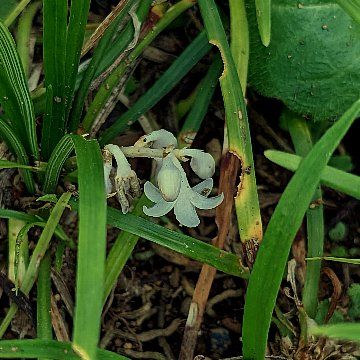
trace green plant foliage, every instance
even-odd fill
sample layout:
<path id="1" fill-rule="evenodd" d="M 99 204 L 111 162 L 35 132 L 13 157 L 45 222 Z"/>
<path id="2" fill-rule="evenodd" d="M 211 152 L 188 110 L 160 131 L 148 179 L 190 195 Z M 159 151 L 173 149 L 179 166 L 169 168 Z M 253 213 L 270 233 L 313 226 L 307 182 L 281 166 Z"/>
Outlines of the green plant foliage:
<path id="1" fill-rule="evenodd" d="M 360 284 L 352 284 L 349 288 L 347 292 L 348 295 L 350 299 L 350 305 L 348 311 L 348 316 L 353 319 L 359 319 L 360 317 Z"/>
<path id="2" fill-rule="evenodd" d="M 331 240 L 336 242 L 343 241 L 346 236 L 347 232 L 347 227 L 344 223 L 340 221 L 331 229 L 329 231 L 329 236 Z"/>
<path id="3" fill-rule="evenodd" d="M 316 316 L 314 320 L 315 320 L 317 324 L 324 324 L 324 321 L 326 316 L 328 312 L 330 303 L 328 299 L 324 300 L 319 303 L 317 312 Z M 329 320 L 328 324 L 333 324 L 340 323 L 344 321 L 344 317 L 339 310 L 335 310 L 334 314 L 332 316 Z"/>
<path id="4" fill-rule="evenodd" d="M 302 220 L 320 180 L 321 174 L 333 152 L 360 112 L 360 100 L 357 100 L 344 114 L 323 136 L 315 145 L 301 163 L 297 171 L 286 188 L 268 225 L 262 244 L 259 249 L 257 256 L 250 278 L 246 297 L 243 326 L 243 350 L 245 358 L 259 360 L 264 359 L 272 312 L 274 308 L 278 291 L 280 286 L 292 242 L 301 224 Z M 276 261 L 273 260 L 276 253 Z"/>
<path id="5" fill-rule="evenodd" d="M 360 336 L 360 323 L 339 323 L 339 324 L 319 326 L 310 327 L 309 331 L 311 335 L 326 336 L 332 338 L 347 340 L 355 341 L 359 342 Z"/>
<path id="6" fill-rule="evenodd" d="M 255 23 L 254 6 L 250 6 L 250 27 L 254 27 L 250 34 L 251 52 L 249 74 L 249 83 L 263 95 L 280 99 L 292 110 L 301 114 L 310 115 L 316 120 L 323 120 L 329 118 L 335 118 L 344 112 L 360 95 L 360 24 L 356 23 L 334 0 L 272 0 L 272 19 L 271 42 L 267 49 L 261 43 Z"/>
<path id="7" fill-rule="evenodd" d="M 16 0 L 7 0 L 1 2 L 0 13 L 0 21 L 4 22 L 8 16 L 16 6 L 18 3 L 18 1 Z"/>

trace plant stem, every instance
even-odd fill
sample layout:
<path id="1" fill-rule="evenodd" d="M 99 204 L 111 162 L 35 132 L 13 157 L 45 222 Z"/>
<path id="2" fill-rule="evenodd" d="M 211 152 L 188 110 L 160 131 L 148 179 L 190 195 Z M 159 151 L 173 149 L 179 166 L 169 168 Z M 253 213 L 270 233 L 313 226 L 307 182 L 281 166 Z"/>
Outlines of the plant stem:
<path id="1" fill-rule="evenodd" d="M 313 198 L 314 207 L 309 209 L 306 213 L 307 225 L 307 257 L 321 257 L 323 254 L 324 232 L 324 224 L 322 198 L 321 186 L 318 186 Z M 303 292 L 302 301 L 307 315 L 312 318 L 316 316 L 318 304 L 318 294 L 321 264 L 321 260 L 307 262 L 306 273 L 306 277 Z M 287 122 L 296 153 L 304 158 L 311 150 L 313 145 L 310 131 L 306 120 L 296 114 L 286 112 Z"/>

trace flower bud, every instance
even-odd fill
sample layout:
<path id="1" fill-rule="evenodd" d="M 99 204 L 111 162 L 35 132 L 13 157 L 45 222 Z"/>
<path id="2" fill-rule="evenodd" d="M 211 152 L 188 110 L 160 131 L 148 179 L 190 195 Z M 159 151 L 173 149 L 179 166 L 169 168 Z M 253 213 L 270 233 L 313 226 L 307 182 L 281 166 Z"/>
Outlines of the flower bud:
<path id="1" fill-rule="evenodd" d="M 178 196 L 180 191 L 181 181 L 181 174 L 178 168 L 174 164 L 173 159 L 173 155 L 171 154 L 164 158 L 161 168 L 157 176 L 157 182 L 161 193 L 165 201 L 171 202 L 176 200 Z"/>

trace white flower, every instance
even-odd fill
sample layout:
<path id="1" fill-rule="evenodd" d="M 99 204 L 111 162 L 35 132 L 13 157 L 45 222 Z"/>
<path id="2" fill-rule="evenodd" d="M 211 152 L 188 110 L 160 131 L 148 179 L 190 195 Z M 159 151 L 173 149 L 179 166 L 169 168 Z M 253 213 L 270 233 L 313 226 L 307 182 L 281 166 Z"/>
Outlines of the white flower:
<path id="1" fill-rule="evenodd" d="M 209 178 L 213 176 L 215 171 L 215 163 L 214 159 L 211 154 L 203 152 L 202 150 L 194 149 L 183 149 L 182 152 L 185 155 L 191 157 L 190 165 L 192 169 L 201 179 L 205 179 Z"/>
<path id="2" fill-rule="evenodd" d="M 186 175 L 179 161 L 175 156 L 171 160 L 181 175 L 181 182 L 178 197 L 173 201 L 166 201 L 163 193 L 150 182 L 146 182 L 144 188 L 145 195 L 155 204 L 153 207 L 149 208 L 145 206 L 143 208 L 144 213 L 149 216 L 158 217 L 163 216 L 173 209 L 176 217 L 180 224 L 190 227 L 195 227 L 199 225 L 200 221 L 195 208 L 204 209 L 212 209 L 219 205 L 223 200 L 223 194 L 211 198 L 207 198 L 213 186 L 213 181 L 210 177 L 192 188 L 191 188 L 186 177 Z M 165 178 L 160 180 L 160 182 L 170 180 Z M 161 176 L 161 172 L 159 172 L 159 176 Z"/>
<path id="3" fill-rule="evenodd" d="M 117 169 L 115 179 L 115 189 L 117 197 L 121 206 L 122 211 L 124 214 L 128 212 L 133 198 L 140 196 L 141 193 L 139 181 L 135 172 L 132 170 L 130 165 L 125 156 L 119 147 L 113 144 L 105 145 L 105 151 L 107 151 L 113 155 L 116 161 L 117 165 Z M 109 171 L 109 161 L 104 163 L 104 175 L 109 177 L 105 177 L 105 182 L 108 194 L 111 192 L 112 188 L 110 177 L 111 167 Z"/>
<path id="4" fill-rule="evenodd" d="M 136 147 L 151 147 L 157 149 L 165 148 L 170 147 L 176 147 L 177 145 L 177 140 L 175 136 L 170 132 L 166 130 L 162 129 L 161 130 L 157 130 L 150 133 L 139 138 L 139 140 L 133 145 Z"/>

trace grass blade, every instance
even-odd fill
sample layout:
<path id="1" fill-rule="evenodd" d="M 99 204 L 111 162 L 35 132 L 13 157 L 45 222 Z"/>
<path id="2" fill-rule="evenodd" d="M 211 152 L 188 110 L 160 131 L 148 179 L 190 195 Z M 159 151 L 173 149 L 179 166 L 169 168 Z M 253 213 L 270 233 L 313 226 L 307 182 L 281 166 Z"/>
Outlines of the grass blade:
<path id="1" fill-rule="evenodd" d="M 321 173 L 320 181 L 324 185 L 338 191 L 346 194 L 352 196 L 360 201 L 360 177 L 329 166 L 327 165 Z M 303 158 L 299 156 L 275 150 L 268 150 L 263 153 L 269 160 L 289 170 L 293 171 L 297 170 Z"/>
<path id="2" fill-rule="evenodd" d="M 215 91 L 216 86 L 223 67 L 220 55 L 216 56 L 207 73 L 203 79 L 197 91 L 194 103 L 185 120 L 181 130 L 178 135 L 179 147 L 190 146 L 197 133 L 206 114 L 212 97 Z"/>
<path id="3" fill-rule="evenodd" d="M 18 53 L 17 54 L 15 43 L 8 29 L 0 21 L 0 79 L 3 83 L 0 92 L 3 101 L 1 103 L 6 117 L 10 120 L 16 134 L 22 142 L 28 154 L 32 156 L 32 160 L 39 160 L 39 154 L 35 125 L 35 118 L 33 106 L 24 72 Z"/>
<path id="4" fill-rule="evenodd" d="M 29 3 L 32 0 L 21 0 L 12 10 L 9 14 L 4 21 L 4 25 L 7 27 L 9 27 Z"/>
<path id="5" fill-rule="evenodd" d="M 317 257 L 323 255 L 324 235 L 324 221 L 321 186 L 318 186 L 314 194 L 312 201 L 316 201 L 318 205 L 313 208 L 309 208 L 306 213 L 307 223 L 307 257 Z M 306 120 L 296 114 L 285 111 L 283 114 L 287 122 L 296 153 L 302 156 L 306 156 L 311 150 L 313 146 L 311 133 Z M 318 296 L 320 277 L 321 261 L 315 261 L 306 265 L 306 274 L 302 297 L 302 301 L 306 312 L 309 317 L 315 318 L 318 306 Z"/>
<path id="6" fill-rule="evenodd" d="M 51 340 L 37 340 L 6 340 L 0 341 L 0 358 L 10 359 L 13 358 L 25 358 L 32 359 L 40 357 L 47 357 L 56 360 L 79 360 L 81 359 L 74 351 L 71 347 L 71 343 L 69 343 Z M 128 360 L 128 358 L 103 349 L 97 349 L 96 355 L 98 360 Z"/>
<path id="7" fill-rule="evenodd" d="M 260 360 L 264 359 L 268 333 L 277 295 L 288 257 L 291 244 L 301 224 L 304 215 L 320 180 L 321 174 L 332 154 L 345 134 L 360 112 L 360 100 L 357 100 L 346 112 L 325 134 L 314 146 L 301 164 L 285 190 L 268 225 L 263 242 L 259 250 L 250 278 L 246 298 L 243 325 L 243 353 L 245 358 Z M 276 261 L 273 257 L 276 253 Z"/>
<path id="8" fill-rule="evenodd" d="M 67 34 L 66 45 L 65 83 L 65 109 L 66 119 L 67 119 L 72 105 L 76 80 L 80 60 L 80 56 L 84 38 L 90 4 L 90 0 L 71 0 L 70 16 Z M 64 48 L 60 49 L 64 52 Z"/>
<path id="9" fill-rule="evenodd" d="M 238 186 L 238 192 L 235 198 L 235 205 L 237 216 L 239 231 L 241 240 L 249 251 L 247 251 L 247 257 L 250 263 L 252 263 L 254 255 L 250 249 L 256 249 L 258 244 L 262 238 L 262 225 L 260 213 L 254 167 L 250 133 L 249 128 L 245 103 L 238 75 L 227 40 L 225 32 L 216 6 L 214 0 L 199 0 L 199 4 L 201 13 L 210 42 L 219 48 L 224 65 L 224 70 L 220 78 L 220 83 L 222 91 L 226 117 L 226 122 L 229 140 L 229 153 L 237 158 L 236 160 L 241 163 L 241 170 L 240 183 Z"/>
<path id="10" fill-rule="evenodd" d="M 16 168 L 29 170 L 34 171 L 44 171 L 44 169 L 43 168 L 26 165 L 10 161 L 6 160 L 0 160 L 0 169 L 9 169 Z"/>
<path id="11" fill-rule="evenodd" d="M 309 330 L 310 334 L 320 336 L 326 336 L 332 338 L 340 339 L 345 340 L 355 341 L 360 342 L 360 323 L 337 323 L 339 324 L 329 325 L 318 326 L 310 327 Z"/>
<path id="12" fill-rule="evenodd" d="M 42 155 L 45 160 L 49 159 L 50 155 L 58 142 L 65 133 L 65 64 L 70 61 L 66 56 L 64 49 L 66 48 L 67 18 L 67 0 L 44 0 L 43 5 L 43 55 L 44 61 L 45 83 L 47 90 L 51 87 L 52 91 L 51 97 L 47 93 L 47 113 L 44 119 L 42 133 Z"/>
<path id="13" fill-rule="evenodd" d="M 338 262 L 351 264 L 356 265 L 360 265 L 360 259 L 343 258 L 333 257 L 314 257 L 310 258 L 306 258 L 307 261 L 313 261 L 322 260 Z"/>
<path id="14" fill-rule="evenodd" d="M 100 328 L 103 294 L 106 241 L 106 198 L 104 180 L 102 156 L 97 141 L 88 141 L 77 135 L 72 135 L 71 138 L 74 144 L 77 160 L 80 201 L 79 202 L 79 229 L 76 282 L 76 301 L 73 340 L 73 348 L 83 359 L 95 359 L 100 333 Z"/>
<path id="15" fill-rule="evenodd" d="M 263 45 L 267 47 L 270 43 L 271 31 L 271 0 L 255 0 L 256 9 L 256 13 L 260 37 L 263 44 Z"/>
<path id="16" fill-rule="evenodd" d="M 116 136 L 124 130 L 131 124 L 138 120 L 139 117 L 161 100 L 191 69 L 195 65 L 196 65 L 205 54 L 210 51 L 211 47 L 207 41 L 205 32 L 201 32 L 187 48 L 182 53 L 155 83 L 143 96 L 139 98 L 135 104 L 126 112 L 111 126 L 102 134 L 99 140 L 101 144 L 105 144 L 111 141 Z M 84 127 L 88 130 L 91 125 L 84 121 Z"/>

